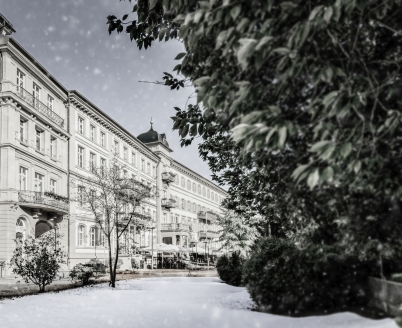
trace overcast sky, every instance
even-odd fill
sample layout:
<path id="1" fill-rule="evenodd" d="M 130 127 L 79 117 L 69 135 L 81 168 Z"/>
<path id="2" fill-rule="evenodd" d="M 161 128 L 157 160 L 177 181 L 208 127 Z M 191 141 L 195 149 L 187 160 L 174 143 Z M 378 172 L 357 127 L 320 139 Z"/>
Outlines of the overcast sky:
<path id="1" fill-rule="evenodd" d="M 153 44 L 152 48 L 139 51 L 126 33 L 108 35 L 106 17 L 111 14 L 121 17 L 124 13 L 131 13 L 133 5 L 129 1 L 109 0 L 0 0 L 0 11 L 13 25 L 16 31 L 13 37 L 68 89 L 77 90 L 136 136 L 149 130 L 151 116 L 154 122 L 154 129 L 160 133 L 166 133 L 168 142 L 173 150 L 172 157 L 210 180 L 210 172 L 207 165 L 199 158 L 197 145 L 181 149 L 177 131 L 173 132 L 170 116 L 175 114 L 174 106 L 184 108 L 188 97 L 195 91 L 191 88 L 172 92 L 168 87 L 138 82 L 161 80 L 164 71 L 170 72 L 178 62 L 173 60 L 178 53 L 183 51 L 184 47 L 178 41 L 158 42 Z"/>

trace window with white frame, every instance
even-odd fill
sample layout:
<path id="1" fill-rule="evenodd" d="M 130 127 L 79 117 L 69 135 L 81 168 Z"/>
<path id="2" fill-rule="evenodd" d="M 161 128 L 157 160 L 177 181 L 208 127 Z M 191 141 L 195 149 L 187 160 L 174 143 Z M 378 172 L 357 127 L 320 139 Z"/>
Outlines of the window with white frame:
<path id="1" fill-rule="evenodd" d="M 165 212 L 163 215 L 163 223 L 167 223 L 167 215 Z"/>
<path id="2" fill-rule="evenodd" d="M 96 168 L 96 154 L 92 152 L 90 152 L 89 166 L 89 170 L 92 172 L 94 172 Z"/>
<path id="3" fill-rule="evenodd" d="M 84 237 L 85 229 L 83 225 L 79 225 L 78 230 L 78 237 L 77 235 L 78 245 L 79 247 L 83 247 L 84 245 Z"/>
<path id="4" fill-rule="evenodd" d="M 184 211 L 185 207 L 185 201 L 186 200 L 182 199 L 182 208 Z"/>
<path id="5" fill-rule="evenodd" d="M 90 137 L 91 141 L 95 141 L 96 139 L 96 128 L 95 126 L 91 124 L 90 127 Z"/>
<path id="6" fill-rule="evenodd" d="M 211 200 L 214 201 L 214 194 L 215 193 L 211 192 Z"/>
<path id="7" fill-rule="evenodd" d="M 185 188 L 185 180 L 183 176 L 181 179 L 181 187 Z"/>
<path id="8" fill-rule="evenodd" d="M 37 84 L 33 83 L 33 95 L 34 107 L 38 108 L 39 107 L 40 95 L 40 88 Z"/>
<path id="9" fill-rule="evenodd" d="M 218 196 L 219 195 L 215 194 L 215 202 L 218 202 Z"/>
<path id="10" fill-rule="evenodd" d="M 143 159 L 141 159 L 141 171 L 145 172 L 145 160 Z"/>
<path id="11" fill-rule="evenodd" d="M 190 190 L 191 190 L 191 181 L 189 180 L 187 180 L 187 189 Z"/>
<path id="12" fill-rule="evenodd" d="M 201 206 L 199 204 L 198 206 L 198 212 L 202 211 L 201 210 Z"/>
<path id="13" fill-rule="evenodd" d="M 203 195 L 205 198 L 206 194 L 206 190 L 204 186 L 203 188 Z"/>
<path id="14" fill-rule="evenodd" d="M 96 231 L 95 227 L 91 227 L 90 230 L 89 237 L 90 235 L 90 245 L 91 247 L 95 247 L 96 233 Z"/>
<path id="15" fill-rule="evenodd" d="M 196 183 L 193 183 L 192 187 L 193 185 L 193 192 L 196 192 Z"/>
<path id="16" fill-rule="evenodd" d="M 124 147 L 123 150 L 123 156 L 124 160 L 127 160 L 128 158 L 128 152 L 127 147 Z"/>
<path id="17" fill-rule="evenodd" d="M 20 119 L 20 141 L 24 143 L 27 143 L 27 121 L 23 119 Z"/>
<path id="18" fill-rule="evenodd" d="M 42 152 L 44 151 L 44 139 L 43 141 L 44 136 L 44 132 L 42 130 L 36 129 L 36 150 Z"/>
<path id="19" fill-rule="evenodd" d="M 193 203 L 193 212 L 196 212 L 196 205 L 197 204 Z"/>
<path id="20" fill-rule="evenodd" d="M 44 175 L 40 174 L 36 172 L 35 175 L 35 191 L 38 192 L 43 192 L 44 186 Z"/>
<path id="21" fill-rule="evenodd" d="M 201 194 L 201 185 L 198 185 L 198 194 L 202 195 Z"/>
<path id="22" fill-rule="evenodd" d="M 190 211 L 191 211 L 191 203 L 189 200 L 187 203 L 187 210 Z"/>
<path id="23" fill-rule="evenodd" d="M 156 177 L 156 168 L 154 165 L 152 168 L 152 176 L 155 177 Z"/>
<path id="24" fill-rule="evenodd" d="M 100 137 L 100 142 L 102 147 L 105 147 L 105 142 L 106 136 L 104 132 L 101 132 Z"/>
<path id="25" fill-rule="evenodd" d="M 20 190 L 24 190 L 23 191 L 27 190 L 27 181 L 28 169 L 24 168 L 25 167 L 20 166 L 19 174 Z"/>
<path id="26" fill-rule="evenodd" d="M 102 169 L 106 169 L 106 159 L 101 157 L 100 160 L 100 165 Z"/>
<path id="27" fill-rule="evenodd" d="M 83 206 L 84 196 L 85 190 L 83 186 L 78 186 L 78 201 L 80 206 Z"/>
<path id="28" fill-rule="evenodd" d="M 51 135 L 50 142 L 50 154 L 51 158 L 56 159 L 57 157 L 57 141 L 56 137 L 52 136 Z"/>
<path id="29" fill-rule="evenodd" d="M 132 152 L 131 164 L 134 166 L 136 166 L 136 156 L 135 152 Z"/>
<path id="30" fill-rule="evenodd" d="M 78 153 L 77 164 L 80 168 L 84 168 L 84 148 L 80 146 L 78 146 Z"/>
<path id="31" fill-rule="evenodd" d="M 119 152 L 119 143 L 116 139 L 114 142 L 114 153 L 117 155 L 121 154 Z"/>
<path id="32" fill-rule="evenodd" d="M 53 179 L 50 179 L 50 191 L 54 193 L 57 193 L 57 181 Z"/>
<path id="33" fill-rule="evenodd" d="M 47 107 L 51 110 L 53 111 L 54 105 L 54 99 L 49 95 L 48 94 L 47 101 Z"/>
<path id="34" fill-rule="evenodd" d="M 82 135 L 84 134 L 84 120 L 83 118 L 79 116 L 78 119 L 78 124 L 77 129 L 78 127 L 78 133 Z"/>
<path id="35" fill-rule="evenodd" d="M 151 172 L 151 166 L 149 162 L 147 164 L 147 174 L 150 174 Z"/>
<path id="36" fill-rule="evenodd" d="M 25 86 L 25 74 L 24 74 L 19 70 L 17 70 L 17 92 L 18 92 L 22 93 Z"/>
<path id="37" fill-rule="evenodd" d="M 208 200 L 210 197 L 210 190 L 208 188 L 207 195 Z"/>
<path id="38" fill-rule="evenodd" d="M 175 177 L 175 181 L 176 185 L 179 185 L 179 177 L 177 174 Z"/>

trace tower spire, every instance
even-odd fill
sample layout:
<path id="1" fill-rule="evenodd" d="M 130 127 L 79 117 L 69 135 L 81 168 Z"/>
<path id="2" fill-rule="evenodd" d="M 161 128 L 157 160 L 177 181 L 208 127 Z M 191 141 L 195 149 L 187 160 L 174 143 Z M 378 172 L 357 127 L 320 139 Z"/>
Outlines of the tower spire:
<path id="1" fill-rule="evenodd" d="M 153 130 L 153 123 L 152 118 L 151 116 L 151 121 L 150 122 L 151 126 L 151 130 Z"/>

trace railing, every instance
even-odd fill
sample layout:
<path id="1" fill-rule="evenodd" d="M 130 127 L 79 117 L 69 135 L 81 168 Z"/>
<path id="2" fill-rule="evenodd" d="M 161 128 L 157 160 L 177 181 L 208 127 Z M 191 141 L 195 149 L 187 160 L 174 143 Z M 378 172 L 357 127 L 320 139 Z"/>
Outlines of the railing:
<path id="1" fill-rule="evenodd" d="M 190 229 L 189 225 L 188 224 L 178 223 L 162 223 L 161 226 L 161 230 L 178 230 L 189 231 Z"/>
<path id="2" fill-rule="evenodd" d="M 45 205 L 61 209 L 68 211 L 69 209 L 69 204 L 64 201 L 55 199 L 51 197 L 47 196 L 42 192 L 30 191 L 19 191 L 18 194 L 19 198 L 19 202 L 24 203 L 42 204 Z"/>
<path id="3" fill-rule="evenodd" d="M 207 211 L 206 214 L 206 220 L 208 220 L 213 221 L 217 219 L 217 214 L 213 212 L 209 211 Z"/>
<path id="4" fill-rule="evenodd" d="M 42 148 L 38 146 L 36 146 L 35 149 L 37 151 L 44 154 L 45 152 L 44 148 Z"/>
<path id="5" fill-rule="evenodd" d="M 200 219 L 206 219 L 206 212 L 202 211 L 200 211 L 197 213 L 197 217 Z"/>
<path id="6" fill-rule="evenodd" d="M 161 201 L 161 205 L 164 207 L 168 208 L 172 208 L 177 206 L 176 201 L 177 200 L 164 198 Z"/>
<path id="7" fill-rule="evenodd" d="M 163 172 L 162 175 L 162 180 L 166 182 L 174 182 L 175 180 L 175 178 L 176 174 L 168 172 Z"/>
<path id="8" fill-rule="evenodd" d="M 63 119 L 58 115 L 52 111 L 52 110 L 39 100 L 34 97 L 33 95 L 23 88 L 19 86 L 18 85 L 15 94 L 33 107 L 41 113 L 47 117 L 61 127 L 64 127 L 64 119 Z"/>
<path id="9" fill-rule="evenodd" d="M 210 231 L 200 231 L 200 238 L 211 238 L 209 239 L 215 238 L 215 233 Z"/>

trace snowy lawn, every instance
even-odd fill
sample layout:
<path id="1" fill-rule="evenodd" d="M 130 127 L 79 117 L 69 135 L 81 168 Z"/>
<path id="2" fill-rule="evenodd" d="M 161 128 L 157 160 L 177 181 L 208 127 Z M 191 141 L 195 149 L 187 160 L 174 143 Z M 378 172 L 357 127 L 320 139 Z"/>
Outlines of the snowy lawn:
<path id="1" fill-rule="evenodd" d="M 205 328 L 220 327 L 261 327 L 284 328 L 288 327 L 309 328 L 351 327 L 356 328 L 396 328 L 397 326 L 392 319 L 374 320 L 367 319 L 351 313 L 342 313 L 319 317 L 291 318 L 250 311 L 253 304 L 245 288 L 235 287 L 224 284 L 217 278 L 185 278 L 181 277 L 167 278 L 160 277 L 125 281 L 120 281 L 114 290 L 105 284 L 63 291 L 58 293 L 50 293 L 0 301 L 0 328 L 14 328 L 25 327 L 38 328 L 55 327 L 60 328 L 83 327 L 87 328 L 118 327 L 175 327 L 179 328 L 188 327 L 200 327 Z"/>

